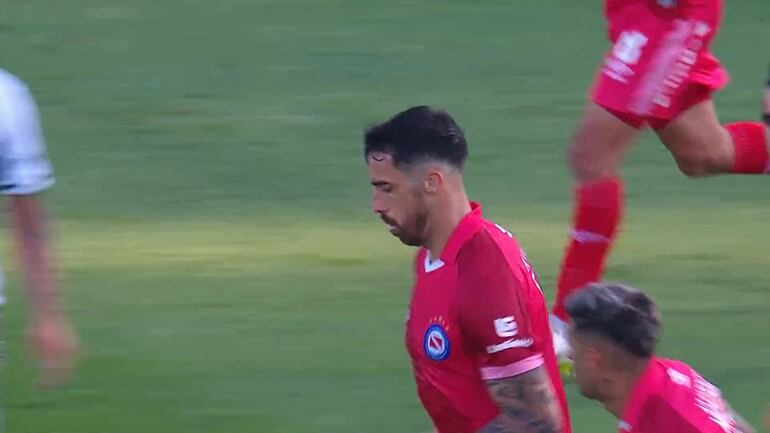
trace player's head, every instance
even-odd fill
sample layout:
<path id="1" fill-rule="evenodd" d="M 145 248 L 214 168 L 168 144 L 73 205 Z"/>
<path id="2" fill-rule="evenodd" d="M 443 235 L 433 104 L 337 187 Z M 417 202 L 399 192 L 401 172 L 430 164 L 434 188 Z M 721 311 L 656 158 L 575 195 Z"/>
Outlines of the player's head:
<path id="1" fill-rule="evenodd" d="M 372 208 L 389 227 L 391 232 L 407 245 L 419 246 L 425 243 L 427 218 L 441 197 L 462 187 L 462 170 L 467 157 L 467 145 L 463 131 L 447 112 L 424 106 L 417 106 L 397 114 L 387 121 L 369 128 L 365 133 L 365 157 L 373 190 Z"/>
<path id="2" fill-rule="evenodd" d="M 646 365 L 647 360 L 654 355 L 661 331 L 661 319 L 659 311 L 653 300 L 643 292 L 627 286 L 611 283 L 594 283 L 579 291 L 567 299 L 566 308 L 572 319 L 570 336 L 577 384 L 585 397 L 605 401 L 609 398 L 607 394 L 612 388 L 611 383 L 615 378 L 624 376 L 641 365 Z"/>

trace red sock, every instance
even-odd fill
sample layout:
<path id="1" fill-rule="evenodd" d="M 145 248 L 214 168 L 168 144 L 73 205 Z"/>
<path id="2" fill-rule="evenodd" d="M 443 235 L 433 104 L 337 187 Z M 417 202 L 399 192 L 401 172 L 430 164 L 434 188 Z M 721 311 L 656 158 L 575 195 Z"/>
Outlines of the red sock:
<path id="1" fill-rule="evenodd" d="M 768 152 L 767 133 L 767 126 L 758 122 L 739 122 L 726 125 L 724 125 L 732 137 L 735 150 L 735 158 L 732 172 L 739 174 L 762 174 L 767 173 L 770 168 L 770 153 Z"/>
<path id="2" fill-rule="evenodd" d="M 616 234 L 622 214 L 623 204 L 623 182 L 619 179 L 614 178 L 576 187 L 575 195 L 574 226 L 571 239 L 564 258 L 558 283 L 558 290 L 553 312 L 556 316 L 566 321 L 568 317 L 564 304 L 567 297 L 575 291 L 589 283 L 599 281 L 603 273 L 604 263 Z"/>

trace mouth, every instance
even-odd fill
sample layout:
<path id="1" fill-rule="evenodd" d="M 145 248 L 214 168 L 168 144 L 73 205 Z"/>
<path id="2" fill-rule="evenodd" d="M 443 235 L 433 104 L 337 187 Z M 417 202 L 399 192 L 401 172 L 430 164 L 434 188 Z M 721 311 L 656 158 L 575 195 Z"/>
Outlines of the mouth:
<path id="1" fill-rule="evenodd" d="M 383 219 L 383 223 L 385 224 L 387 228 L 390 233 L 395 235 L 398 230 L 398 226 L 395 224 Z"/>

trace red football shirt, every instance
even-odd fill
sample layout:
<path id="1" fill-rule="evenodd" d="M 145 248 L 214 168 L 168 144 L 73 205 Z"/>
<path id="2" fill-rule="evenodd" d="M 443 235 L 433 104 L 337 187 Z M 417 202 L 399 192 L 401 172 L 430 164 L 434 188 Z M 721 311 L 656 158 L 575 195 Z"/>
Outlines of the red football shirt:
<path id="1" fill-rule="evenodd" d="M 653 358 L 642 377 L 638 381 L 619 425 L 619 432 L 624 433 L 739 433 L 736 423 L 727 404 L 722 398 L 720 390 L 706 380 L 696 371 L 682 362 L 668 359 Z"/>
<path id="2" fill-rule="evenodd" d="M 604 8 L 605 16 L 609 21 L 613 21 L 618 17 L 624 15 L 636 15 L 637 21 L 642 20 L 648 20 L 652 18 L 649 14 L 645 14 L 644 11 L 648 11 L 655 12 L 659 18 L 666 18 L 670 19 L 681 18 L 703 19 L 707 17 L 713 17 L 715 13 L 720 15 L 724 4 L 724 0 L 605 0 Z"/>
<path id="3" fill-rule="evenodd" d="M 562 433 L 571 433 L 566 397 L 553 346 L 546 301 L 531 267 L 513 235 L 501 227 L 483 218 L 480 205 L 472 203 L 472 210 L 455 229 L 440 258 L 432 259 L 426 249 L 420 249 L 416 261 L 416 277 L 406 329 L 406 342 L 412 361 L 419 396 L 439 433 L 472 433 L 485 426 L 498 416 L 499 410 L 489 394 L 484 381 L 515 376 L 545 365 L 563 409 L 565 422 Z"/>

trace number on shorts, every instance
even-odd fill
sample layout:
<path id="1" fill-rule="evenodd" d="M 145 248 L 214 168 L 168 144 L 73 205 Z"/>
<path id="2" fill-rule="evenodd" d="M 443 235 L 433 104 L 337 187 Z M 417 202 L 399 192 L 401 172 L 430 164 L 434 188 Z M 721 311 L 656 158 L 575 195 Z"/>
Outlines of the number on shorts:
<path id="1" fill-rule="evenodd" d="M 613 49 L 613 55 L 619 60 L 628 65 L 636 64 L 641 56 L 643 47 L 647 44 L 648 38 L 643 34 L 637 31 L 624 31 L 619 37 L 619 38 Z"/>

